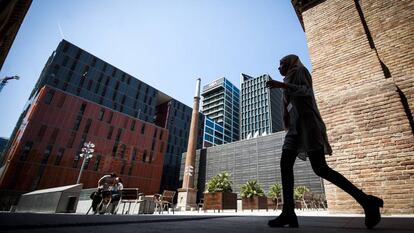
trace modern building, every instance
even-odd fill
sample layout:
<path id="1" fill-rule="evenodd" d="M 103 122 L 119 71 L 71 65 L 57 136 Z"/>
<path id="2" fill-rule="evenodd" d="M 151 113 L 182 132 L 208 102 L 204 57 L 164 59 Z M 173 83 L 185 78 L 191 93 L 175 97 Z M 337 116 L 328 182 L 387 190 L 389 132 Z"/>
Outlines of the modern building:
<path id="1" fill-rule="evenodd" d="M 240 187 L 248 181 L 256 179 L 262 186 L 266 193 L 269 190 L 270 186 L 276 183 L 281 184 L 280 161 L 285 132 L 283 131 L 264 136 L 230 143 L 198 150 L 196 156 L 196 163 L 194 173 L 195 187 L 199 188 L 198 198 L 202 197 L 205 187 L 206 182 L 214 176 L 221 172 L 229 172 L 232 177 L 233 185 L 232 187 L 234 192 L 240 194 Z M 315 193 L 324 193 L 323 179 L 314 174 L 309 160 L 307 161 L 297 160 L 294 168 L 295 186 L 305 186 Z M 180 180 L 183 176 L 183 169 L 182 168 L 180 174 Z M 185 163 L 185 155 L 184 153 L 182 163 Z"/>
<path id="2" fill-rule="evenodd" d="M 192 109 L 169 96 L 100 59 L 63 39 L 47 61 L 47 62 L 31 94 L 28 102 L 16 125 L 5 151 L 7 158 L 13 157 L 15 152 L 22 150 L 14 146 L 21 146 L 20 137 L 25 132 L 20 132 L 27 123 L 23 120 L 31 115 L 29 111 L 35 100 L 40 99 L 39 95 L 45 86 L 49 87 L 57 91 L 61 91 L 68 95 L 83 99 L 99 106 L 105 111 L 109 111 L 129 117 L 130 121 L 139 122 L 145 122 L 146 127 L 160 127 L 168 130 L 168 139 L 165 143 L 163 165 L 164 173 L 170 175 L 162 177 L 161 191 L 165 187 L 178 189 L 179 167 L 182 153 L 186 150 Z M 112 125 L 114 132 L 119 128 L 126 128 L 125 122 L 117 122 Z M 45 145 L 43 141 L 33 141 L 32 147 L 40 148 Z M 96 131 L 96 136 L 106 136 L 110 134 L 104 130 Z M 47 183 L 47 185 L 38 187 L 47 188 L 58 184 Z M 75 141 L 74 147 L 79 148 L 81 140 Z M 24 186 L 30 190 L 38 186 Z M 138 149 L 148 146 L 137 144 Z M 45 108 L 43 114 L 48 114 L 49 109 Z M 202 133 L 200 133 L 199 145 L 200 149 Z M 48 128 L 48 121 L 43 124 Z M 79 166 L 72 169 L 79 170 Z M 116 151 L 124 149 L 119 147 Z M 14 169 L 13 165 L 8 168 Z M 71 105 L 66 106 L 72 109 Z"/>
<path id="3" fill-rule="evenodd" d="M 241 114 L 240 127 L 241 139 L 247 139 L 261 135 L 265 135 L 283 130 L 282 109 L 282 96 L 283 92 L 279 89 L 270 89 L 266 88 L 266 82 L 272 78 L 267 74 L 255 78 L 242 73 L 240 78 L 241 80 Z"/>
<path id="4" fill-rule="evenodd" d="M 32 2 L 32 0 L 0 0 L 0 23 L 1 21 L 0 30 L 0 71 L 2 67 L 9 51 L 17 34 L 19 29 Z"/>
<path id="5" fill-rule="evenodd" d="M 204 86 L 202 92 L 203 99 L 202 102 L 203 113 L 206 117 L 205 120 L 205 126 L 203 140 L 203 147 L 219 145 L 239 140 L 240 135 L 239 134 L 239 117 L 240 113 L 239 106 L 240 92 L 238 88 L 225 78 L 224 77 L 214 81 L 209 84 Z"/>
<path id="6" fill-rule="evenodd" d="M 126 187 L 138 187 L 142 193 L 155 193 L 159 191 L 168 135 L 167 129 L 143 121 L 63 91 L 46 85 L 39 90 L 28 109 L 23 121 L 11 143 L 0 180 L 0 187 L 2 194 L 8 191 L 23 193 L 28 191 L 72 184 L 76 182 L 83 159 L 79 155 L 84 142 L 92 141 L 95 145 L 95 151 L 92 158 L 86 161 L 80 182 L 87 188 L 96 187 L 97 181 L 101 176 L 114 172 L 121 176 Z"/>

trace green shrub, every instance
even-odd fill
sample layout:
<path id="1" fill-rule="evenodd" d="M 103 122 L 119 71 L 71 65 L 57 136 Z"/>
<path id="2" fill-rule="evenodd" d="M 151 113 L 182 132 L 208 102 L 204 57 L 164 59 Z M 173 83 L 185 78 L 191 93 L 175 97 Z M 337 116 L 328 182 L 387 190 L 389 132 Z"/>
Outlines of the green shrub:
<path id="1" fill-rule="evenodd" d="M 294 199 L 297 200 L 301 199 L 307 191 L 308 193 L 309 191 L 309 189 L 305 186 L 297 186 L 299 187 L 295 187 L 294 190 Z"/>
<path id="2" fill-rule="evenodd" d="M 230 179 L 231 175 L 227 172 L 222 172 L 218 174 L 210 179 L 206 184 L 206 191 L 207 193 L 214 192 L 232 192 L 232 182 Z"/>
<path id="3" fill-rule="evenodd" d="M 273 184 L 269 189 L 268 193 L 268 197 L 273 198 L 271 199 L 276 199 L 280 197 L 281 197 L 282 188 L 281 184 L 276 183 L 278 184 Z"/>
<path id="4" fill-rule="evenodd" d="M 253 196 L 264 196 L 264 192 L 257 180 L 250 180 L 245 184 L 241 186 L 241 197 L 244 197 L 249 198 Z"/>

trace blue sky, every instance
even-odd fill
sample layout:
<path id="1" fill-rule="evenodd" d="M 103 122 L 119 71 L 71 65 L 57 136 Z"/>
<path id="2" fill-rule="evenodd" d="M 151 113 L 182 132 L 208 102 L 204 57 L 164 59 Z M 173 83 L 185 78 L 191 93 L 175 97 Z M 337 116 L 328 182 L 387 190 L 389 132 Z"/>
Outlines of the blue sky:
<path id="1" fill-rule="evenodd" d="M 227 77 L 235 86 L 240 86 L 240 73 L 257 76 L 267 73 L 275 79 L 282 79 L 277 70 L 280 57 L 292 53 L 297 54 L 309 69 L 310 64 L 305 35 L 289 0 L 167 0 L 163 1 L 153 0 L 58 0 L 34 0 L 22 24 L 11 49 L 0 73 L 0 77 L 15 75 L 19 75 L 22 79 L 9 81 L 0 94 L 0 108 L 1 112 L 0 137 L 9 137 L 36 81 L 46 61 L 63 37 L 78 46 L 191 107 L 196 79 L 200 76 L 203 86 L 220 77 Z"/>

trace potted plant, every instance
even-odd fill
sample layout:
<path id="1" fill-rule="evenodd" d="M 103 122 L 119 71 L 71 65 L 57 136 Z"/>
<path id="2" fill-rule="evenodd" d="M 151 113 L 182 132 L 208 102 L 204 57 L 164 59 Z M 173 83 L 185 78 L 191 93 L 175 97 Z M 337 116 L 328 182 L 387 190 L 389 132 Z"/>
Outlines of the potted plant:
<path id="1" fill-rule="evenodd" d="M 205 211 L 211 209 L 215 210 L 234 209 L 237 211 L 237 194 L 232 192 L 232 182 L 230 178 L 230 174 L 227 172 L 221 172 L 215 176 L 210 179 L 206 184 L 206 190 L 204 194 L 204 205 L 203 207 Z"/>
<path id="2" fill-rule="evenodd" d="M 277 209 L 279 204 L 280 204 L 279 199 L 280 201 L 282 188 L 281 184 L 277 183 L 278 184 L 274 184 L 269 188 L 267 201 L 268 207 L 274 210 L 276 210 Z"/>
<path id="3" fill-rule="evenodd" d="M 253 210 L 254 209 L 267 209 L 267 199 L 261 186 L 257 181 L 258 180 L 250 180 L 245 184 L 241 186 L 241 194 L 240 194 L 242 198 L 242 209 L 251 209 L 252 212 Z"/>
<path id="4" fill-rule="evenodd" d="M 305 186 L 297 186 L 299 187 L 295 187 L 294 190 L 295 207 L 300 209 L 307 208 L 306 204 L 304 200 L 304 197 L 305 193 L 309 192 L 309 189 Z"/>

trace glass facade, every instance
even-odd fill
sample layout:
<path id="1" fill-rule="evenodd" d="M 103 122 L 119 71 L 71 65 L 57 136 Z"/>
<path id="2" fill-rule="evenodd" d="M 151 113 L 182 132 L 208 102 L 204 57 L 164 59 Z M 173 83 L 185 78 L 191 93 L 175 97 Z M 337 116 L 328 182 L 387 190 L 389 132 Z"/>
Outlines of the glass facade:
<path id="1" fill-rule="evenodd" d="M 282 109 L 282 93 L 281 89 L 271 89 L 266 88 L 266 82 L 272 78 L 267 74 L 255 78 L 241 73 L 241 118 L 240 125 L 241 139 L 247 139 L 259 136 L 260 135 L 265 135 L 283 130 L 282 115 L 281 111 Z"/>
<path id="2" fill-rule="evenodd" d="M 239 116 L 240 112 L 239 107 L 240 102 L 239 99 L 240 93 L 239 89 L 225 78 L 220 78 L 203 87 L 202 97 L 203 95 L 203 114 L 206 116 L 203 140 L 203 147 L 206 147 L 223 144 L 239 140 L 240 137 L 239 132 L 240 127 L 239 124 Z"/>

